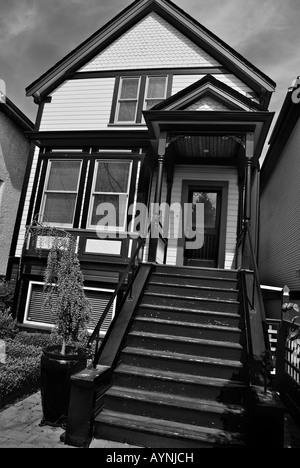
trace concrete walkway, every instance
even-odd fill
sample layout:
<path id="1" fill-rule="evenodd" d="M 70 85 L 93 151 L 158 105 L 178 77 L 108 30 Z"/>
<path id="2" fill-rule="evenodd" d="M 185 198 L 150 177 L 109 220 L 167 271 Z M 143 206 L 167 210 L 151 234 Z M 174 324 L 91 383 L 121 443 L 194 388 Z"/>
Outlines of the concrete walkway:
<path id="1" fill-rule="evenodd" d="M 42 419 L 41 400 L 40 393 L 38 392 L 12 405 L 0 412 L 0 448 L 75 448 L 65 445 L 60 441 L 60 437 L 64 431 L 62 428 L 55 428 L 47 426 L 39 426 Z M 284 448 L 300 448 L 300 430 L 294 423 L 288 413 L 285 418 L 285 443 Z M 89 448 L 140 448 L 140 447 L 104 440 L 93 440 Z"/>

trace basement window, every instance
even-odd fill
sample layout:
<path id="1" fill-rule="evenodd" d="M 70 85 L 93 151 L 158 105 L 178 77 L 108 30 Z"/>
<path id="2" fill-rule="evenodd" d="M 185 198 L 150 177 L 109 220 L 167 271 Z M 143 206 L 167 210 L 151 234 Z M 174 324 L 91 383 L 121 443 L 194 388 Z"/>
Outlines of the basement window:
<path id="1" fill-rule="evenodd" d="M 43 282 L 30 282 L 29 285 L 26 304 L 24 320 L 24 324 L 37 328 L 48 330 L 50 330 L 54 327 L 49 307 L 45 307 L 43 311 Z M 92 315 L 91 320 L 88 326 L 89 333 L 93 331 L 111 297 L 113 290 L 109 289 L 101 289 L 86 287 L 84 289 L 86 296 L 90 303 L 92 308 Z M 104 336 L 107 331 L 115 313 L 116 299 L 112 305 L 102 326 L 100 332 L 100 336 Z"/>

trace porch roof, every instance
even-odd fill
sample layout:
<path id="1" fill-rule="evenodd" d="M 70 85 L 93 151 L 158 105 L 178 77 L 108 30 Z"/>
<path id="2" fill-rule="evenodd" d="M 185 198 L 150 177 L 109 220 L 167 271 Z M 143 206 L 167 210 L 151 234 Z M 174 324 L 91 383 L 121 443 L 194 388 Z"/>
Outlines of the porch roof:
<path id="1" fill-rule="evenodd" d="M 275 113 L 264 111 L 251 112 L 235 111 L 181 111 L 183 110 L 171 111 L 150 110 L 143 113 L 149 130 L 149 136 L 155 151 L 158 151 L 159 141 L 165 137 L 167 142 L 179 136 L 188 137 L 190 138 L 177 138 L 174 148 L 182 155 L 187 155 L 192 158 L 197 156 L 201 158 L 205 158 L 209 157 L 227 159 L 236 157 L 239 153 L 247 133 L 253 133 L 254 137 L 254 163 L 258 162 L 266 138 Z"/>

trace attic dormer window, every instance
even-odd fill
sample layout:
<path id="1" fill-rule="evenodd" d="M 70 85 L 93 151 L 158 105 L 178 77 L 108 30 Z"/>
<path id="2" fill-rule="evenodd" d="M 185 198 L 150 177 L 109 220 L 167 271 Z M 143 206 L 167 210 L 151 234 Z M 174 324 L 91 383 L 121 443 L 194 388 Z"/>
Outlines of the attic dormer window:
<path id="1" fill-rule="evenodd" d="M 117 101 L 115 105 L 115 113 L 113 121 L 114 123 L 125 124 L 130 124 L 143 123 L 142 110 L 149 110 L 167 97 L 168 80 L 168 76 L 152 76 L 140 76 L 136 77 L 132 76 L 126 77 L 121 77 L 117 80 L 118 88 Z"/>

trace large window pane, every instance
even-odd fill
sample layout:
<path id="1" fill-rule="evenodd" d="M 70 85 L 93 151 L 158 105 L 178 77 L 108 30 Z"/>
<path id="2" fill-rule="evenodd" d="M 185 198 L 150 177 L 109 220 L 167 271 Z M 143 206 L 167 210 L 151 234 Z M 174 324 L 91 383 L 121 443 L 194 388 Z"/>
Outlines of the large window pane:
<path id="1" fill-rule="evenodd" d="M 45 195 L 46 199 L 45 201 L 44 216 L 45 220 L 52 223 L 63 224 L 73 224 L 74 209 L 75 211 L 76 194 L 57 194 L 49 193 Z"/>
<path id="2" fill-rule="evenodd" d="M 117 120 L 120 122 L 134 122 L 136 117 L 137 100 L 133 102 L 129 101 L 124 101 L 119 103 L 119 111 Z"/>
<path id="3" fill-rule="evenodd" d="M 45 189 L 43 197 L 41 212 L 41 219 L 52 225 L 56 225 L 72 227 L 74 219 L 80 174 L 82 161 L 80 160 L 58 160 L 54 159 L 48 161 L 48 171 Z"/>
<path id="4" fill-rule="evenodd" d="M 139 78 L 127 78 L 126 79 L 122 79 L 121 84 L 121 88 L 120 99 L 137 99 L 138 95 Z"/>
<path id="5" fill-rule="evenodd" d="M 125 223 L 126 216 L 127 200 L 127 195 L 95 195 L 94 198 L 91 221 L 92 226 L 96 226 L 104 217 L 103 225 L 114 227 L 124 227 Z"/>
<path id="6" fill-rule="evenodd" d="M 80 161 L 51 161 L 51 164 L 49 176 L 47 190 L 56 191 L 77 191 L 77 186 L 81 163 Z"/>
<path id="7" fill-rule="evenodd" d="M 152 108 L 166 98 L 166 93 L 167 77 L 148 77 L 146 92 L 144 107 L 144 109 L 148 110 Z"/>
<path id="8" fill-rule="evenodd" d="M 152 99 L 162 99 L 165 97 L 166 83 L 166 77 L 149 77 L 148 82 L 148 87 L 147 98 Z"/>
<path id="9" fill-rule="evenodd" d="M 119 160 L 97 160 L 95 168 L 95 175 L 92 192 L 90 213 L 89 218 L 89 226 L 106 226 L 119 229 L 126 228 L 127 213 L 129 192 L 131 167 L 132 162 Z"/>
<path id="10" fill-rule="evenodd" d="M 98 168 L 96 178 L 95 188 L 95 192 L 119 192 L 117 193 L 127 192 L 129 172 L 130 170 L 130 163 L 126 162 L 125 163 L 119 162 L 103 162 L 99 161 L 97 167 Z"/>

